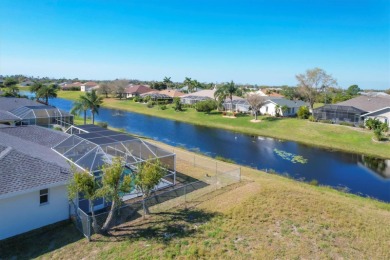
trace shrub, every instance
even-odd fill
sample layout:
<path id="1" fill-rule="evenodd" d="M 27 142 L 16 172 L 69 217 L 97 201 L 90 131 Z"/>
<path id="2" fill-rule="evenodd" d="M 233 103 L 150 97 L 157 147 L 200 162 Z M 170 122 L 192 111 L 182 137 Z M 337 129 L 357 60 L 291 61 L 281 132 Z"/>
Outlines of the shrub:
<path id="1" fill-rule="evenodd" d="M 198 112 L 202 112 L 209 113 L 213 110 L 217 109 L 217 102 L 214 100 L 207 100 L 199 102 L 197 102 L 195 107 Z"/>
<path id="2" fill-rule="evenodd" d="M 166 110 L 167 108 L 167 106 L 165 105 L 160 105 L 160 109 L 162 110 Z"/>
<path id="3" fill-rule="evenodd" d="M 381 129 L 378 128 L 374 130 L 374 134 L 377 140 L 380 141 L 382 140 L 383 136 Z"/>
<path id="4" fill-rule="evenodd" d="M 319 184 L 317 180 L 315 179 L 314 179 L 310 181 L 309 184 L 314 186 L 318 186 Z"/>
<path id="5" fill-rule="evenodd" d="M 316 122 L 316 118 L 315 120 L 314 116 L 310 115 L 312 116 L 309 116 L 308 120 L 309 118 L 309 121 L 314 122 Z"/>
<path id="6" fill-rule="evenodd" d="M 149 108 L 152 108 L 154 105 L 155 104 L 151 101 L 150 100 L 147 104 L 148 109 Z"/>
<path id="7" fill-rule="evenodd" d="M 303 119 L 308 119 L 310 115 L 310 113 L 309 108 L 305 106 L 302 106 L 298 109 L 297 114 L 298 118 Z"/>
<path id="8" fill-rule="evenodd" d="M 97 122 L 97 125 L 104 128 L 108 128 L 108 123 L 106 122 Z"/>
<path id="9" fill-rule="evenodd" d="M 62 131 L 62 128 L 58 126 L 54 126 L 56 127 L 53 127 L 53 129 L 58 131 Z"/>
<path id="10" fill-rule="evenodd" d="M 330 120 L 319 120 L 319 122 L 324 123 L 332 124 L 333 122 Z"/>
<path id="11" fill-rule="evenodd" d="M 174 106 L 173 107 L 175 111 L 182 111 L 182 106 L 181 101 L 179 97 L 175 97 L 173 101 Z"/>
<path id="12" fill-rule="evenodd" d="M 143 99 L 144 102 L 147 103 L 151 100 L 151 97 L 149 96 L 145 96 Z"/>

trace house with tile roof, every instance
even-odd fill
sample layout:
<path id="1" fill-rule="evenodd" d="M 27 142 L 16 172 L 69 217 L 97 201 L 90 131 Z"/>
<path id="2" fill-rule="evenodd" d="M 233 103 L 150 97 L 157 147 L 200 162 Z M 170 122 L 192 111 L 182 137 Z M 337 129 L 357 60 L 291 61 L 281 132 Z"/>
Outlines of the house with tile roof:
<path id="1" fill-rule="evenodd" d="M 58 222 L 69 219 L 69 206 L 67 194 L 67 183 L 71 176 L 70 170 L 70 166 L 65 159 L 53 151 L 51 147 L 65 139 L 67 135 L 61 132 L 37 126 L 10 127 L 2 126 L 0 129 L 0 213 L 0 240 L 11 237 Z"/>
<path id="2" fill-rule="evenodd" d="M 125 89 L 124 93 L 126 98 L 130 98 L 132 97 L 139 96 L 142 94 L 150 92 L 153 91 L 155 91 L 148 86 L 146 85 L 131 85 Z"/>

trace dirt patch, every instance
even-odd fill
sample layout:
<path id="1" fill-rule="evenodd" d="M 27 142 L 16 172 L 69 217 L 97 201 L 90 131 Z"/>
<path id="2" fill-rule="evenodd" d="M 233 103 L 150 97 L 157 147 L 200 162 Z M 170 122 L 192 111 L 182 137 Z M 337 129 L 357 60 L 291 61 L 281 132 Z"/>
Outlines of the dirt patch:
<path id="1" fill-rule="evenodd" d="M 263 120 L 257 120 L 253 119 L 249 121 L 253 123 L 258 123 L 262 121 Z"/>

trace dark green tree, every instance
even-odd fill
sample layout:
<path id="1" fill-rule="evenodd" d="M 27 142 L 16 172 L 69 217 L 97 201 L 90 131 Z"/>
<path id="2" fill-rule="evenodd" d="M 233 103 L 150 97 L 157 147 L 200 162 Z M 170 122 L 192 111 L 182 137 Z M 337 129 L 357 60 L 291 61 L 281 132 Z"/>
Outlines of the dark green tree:
<path id="1" fill-rule="evenodd" d="M 359 85 L 352 85 L 347 89 L 346 93 L 351 96 L 357 96 L 361 90 L 358 86 Z"/>
<path id="2" fill-rule="evenodd" d="M 138 171 L 136 175 L 135 184 L 138 190 L 142 192 L 143 196 L 143 205 L 144 217 L 149 214 L 149 210 L 145 202 L 150 196 L 154 188 L 157 186 L 163 176 L 164 177 L 167 173 L 166 169 L 158 159 L 153 161 L 147 161 L 143 163 L 138 165 Z"/>

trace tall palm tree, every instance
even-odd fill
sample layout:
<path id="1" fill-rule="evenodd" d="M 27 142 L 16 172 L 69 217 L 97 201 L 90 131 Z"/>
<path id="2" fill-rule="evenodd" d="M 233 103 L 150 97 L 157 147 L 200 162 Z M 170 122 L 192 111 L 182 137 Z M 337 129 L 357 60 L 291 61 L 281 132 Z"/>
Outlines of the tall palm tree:
<path id="1" fill-rule="evenodd" d="M 233 109 L 233 96 L 238 90 L 238 86 L 237 88 L 232 80 L 231 82 L 218 87 L 214 94 L 214 96 L 219 102 L 223 102 L 228 96 L 231 102 L 231 109 Z"/>
<path id="2" fill-rule="evenodd" d="M 185 79 L 183 83 L 184 83 L 185 86 L 186 84 L 189 93 L 191 93 L 193 88 L 193 82 L 191 78 L 187 77 L 185 77 Z"/>
<path id="3" fill-rule="evenodd" d="M 92 92 L 87 92 L 84 96 L 80 96 L 80 100 L 83 100 L 84 103 L 85 101 L 87 105 L 91 112 L 92 116 L 92 124 L 94 124 L 94 120 L 95 112 L 97 115 L 100 107 L 100 106 L 103 102 L 103 97 L 98 95 L 97 95 L 95 90 L 90 91 Z"/>
<path id="4" fill-rule="evenodd" d="M 163 82 L 167 87 L 167 88 L 171 88 L 171 87 L 173 83 L 171 79 L 171 77 L 164 77 Z"/>
<path id="5" fill-rule="evenodd" d="M 79 113 L 83 113 L 84 119 L 84 126 L 86 123 L 86 113 L 89 108 L 88 103 L 84 101 L 86 100 L 80 98 L 80 99 L 74 102 L 73 105 L 73 106 L 70 112 L 71 114 L 76 115 L 74 116 L 81 114 Z"/>

